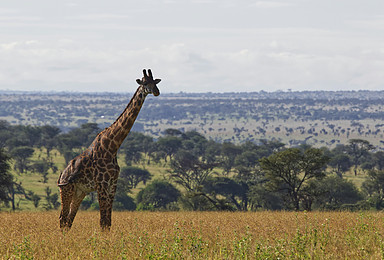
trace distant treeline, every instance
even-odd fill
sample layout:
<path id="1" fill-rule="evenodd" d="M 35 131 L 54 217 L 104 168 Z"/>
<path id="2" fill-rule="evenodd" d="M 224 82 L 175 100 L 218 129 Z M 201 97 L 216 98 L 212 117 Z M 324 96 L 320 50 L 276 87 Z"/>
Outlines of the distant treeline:
<path id="1" fill-rule="evenodd" d="M 384 209 L 384 152 L 375 150 L 368 141 L 361 139 L 350 139 L 347 145 L 339 145 L 333 149 L 312 147 L 308 145 L 287 148 L 285 144 L 276 141 L 262 140 L 240 144 L 215 142 L 194 131 L 183 132 L 176 129 L 167 129 L 157 141 L 153 137 L 132 131 L 123 143 L 118 156 L 126 164 L 122 166 L 114 208 L 122 210 L 226 210 L 232 211 L 265 210 L 289 210 Z M 64 166 L 55 164 L 52 151 L 58 152 L 67 162 L 89 145 L 100 130 L 97 124 L 88 123 L 64 133 L 56 126 L 33 126 L 11 125 L 5 121 L 0 121 L 1 175 L 9 178 L 0 178 L 0 199 L 14 208 L 15 195 L 20 194 L 33 201 L 35 206 L 39 207 L 39 196 L 23 189 L 22 184 L 14 181 L 10 172 L 9 158 L 14 159 L 14 169 L 19 175 L 31 172 L 40 173 L 44 182 L 48 174 L 54 173 L 58 175 L 59 168 Z M 47 188 L 45 209 L 55 208 L 59 206 L 58 197 Z M 91 195 L 86 198 L 82 205 L 84 209 L 97 207 L 95 196 Z M 366 176 L 365 180 L 359 188 L 345 176 Z M 36 148 L 46 152 L 46 156 L 39 158 L 31 159 Z M 154 174 L 145 169 L 149 166 L 163 170 L 163 174 Z M 130 197 L 132 189 L 138 188 L 139 183 L 143 187 L 134 199 Z"/>
<path id="2" fill-rule="evenodd" d="M 151 122 L 159 120 L 175 120 L 190 119 L 197 116 L 203 119 L 212 115 L 251 118 L 259 120 L 272 119 L 321 120 L 354 120 L 371 119 L 384 120 L 384 91 L 340 91 L 272 92 L 262 92 L 249 93 L 228 93 L 220 94 L 210 93 L 190 94 L 186 93 L 172 94 L 165 94 L 158 98 L 148 98 L 145 105 L 140 113 L 139 120 L 147 122 Z M 37 125 L 44 125 L 48 124 L 56 126 L 65 132 L 74 127 L 79 127 L 82 123 L 87 123 L 91 120 L 98 120 L 105 119 L 105 127 L 121 112 L 129 101 L 130 95 L 111 93 L 41 93 L 37 92 L 17 93 L 0 92 L 0 118 L 9 118 L 10 124 Z"/>
<path id="3" fill-rule="evenodd" d="M 150 133 L 152 137 L 158 138 L 166 128 L 175 128 L 186 131 L 196 130 L 217 141 L 233 141 L 240 143 L 266 138 L 272 134 L 280 141 L 287 143 L 292 146 L 303 143 L 319 146 L 327 145 L 332 148 L 338 143 L 345 143 L 347 138 L 368 138 L 377 146 L 383 146 L 382 140 L 384 131 L 384 91 L 341 91 L 265 92 L 261 91 L 252 93 L 205 93 L 193 94 L 189 93 L 163 94 L 158 98 L 148 97 L 134 126 L 134 131 Z M 14 125 L 31 125 L 38 126 L 49 125 L 58 127 L 63 133 L 87 123 L 97 123 L 101 128 L 108 127 L 123 110 L 130 99 L 131 94 L 101 93 L 76 93 L 0 92 L 0 119 L 4 119 Z M 228 134 L 223 137 L 223 131 Z M 307 140 L 312 135 L 312 140 Z M 371 120 L 368 124 L 365 120 Z"/>

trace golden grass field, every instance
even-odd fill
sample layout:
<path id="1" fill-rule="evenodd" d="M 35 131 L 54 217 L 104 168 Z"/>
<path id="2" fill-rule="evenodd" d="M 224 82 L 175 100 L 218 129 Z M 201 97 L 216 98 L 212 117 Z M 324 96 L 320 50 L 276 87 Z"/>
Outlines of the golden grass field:
<path id="1" fill-rule="evenodd" d="M 364 212 L 360 213 L 340 212 L 257 212 L 253 213 L 207 212 L 114 212 L 111 231 L 102 233 L 98 225 L 99 217 L 98 212 L 79 212 L 76 218 L 72 229 L 65 234 L 58 229 L 58 211 L 46 212 L 0 213 L 0 255 L 2 259 L 382 259 L 384 255 L 384 213 Z"/>

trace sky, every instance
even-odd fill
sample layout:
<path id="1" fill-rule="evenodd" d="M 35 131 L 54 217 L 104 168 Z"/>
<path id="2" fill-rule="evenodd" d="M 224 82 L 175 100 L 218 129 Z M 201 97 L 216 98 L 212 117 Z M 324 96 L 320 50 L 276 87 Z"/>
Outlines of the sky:
<path id="1" fill-rule="evenodd" d="M 162 93 L 197 92 L 229 92 L 329 90 L 384 90 L 384 0 L 158 0 L 13 0 L 0 2 L 0 90 L 98 92 L 134 92 L 137 87 L 135 79 L 141 78 L 143 68 L 151 68 L 155 78 L 161 78 L 162 82 L 158 86 Z"/>

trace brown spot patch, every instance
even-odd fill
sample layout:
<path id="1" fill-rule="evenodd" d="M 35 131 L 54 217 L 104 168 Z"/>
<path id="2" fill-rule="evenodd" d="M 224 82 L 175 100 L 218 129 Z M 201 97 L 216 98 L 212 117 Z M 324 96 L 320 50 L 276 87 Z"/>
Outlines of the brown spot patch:
<path id="1" fill-rule="evenodd" d="M 102 138 L 102 144 L 104 147 L 108 147 L 110 143 L 110 140 L 108 138 L 104 138 L 103 140 Z"/>

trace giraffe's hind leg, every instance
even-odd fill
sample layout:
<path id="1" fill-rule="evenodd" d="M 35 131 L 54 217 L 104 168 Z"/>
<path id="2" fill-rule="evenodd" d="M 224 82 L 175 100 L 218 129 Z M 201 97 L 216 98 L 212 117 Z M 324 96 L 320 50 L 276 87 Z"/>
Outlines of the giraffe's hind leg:
<path id="1" fill-rule="evenodd" d="M 68 228 L 71 228 L 73 221 L 76 215 L 80 205 L 86 195 L 86 193 L 75 187 L 74 191 L 74 195 L 73 195 L 70 207 L 70 211 L 68 217 L 68 224 L 67 222 Z"/>
<path id="2" fill-rule="evenodd" d="M 60 219 L 60 227 L 62 230 L 71 227 L 68 227 L 68 217 L 69 215 L 71 202 L 73 198 L 74 194 L 74 185 L 72 184 L 67 184 L 60 187 L 61 203 L 62 207 L 59 219 Z"/>

